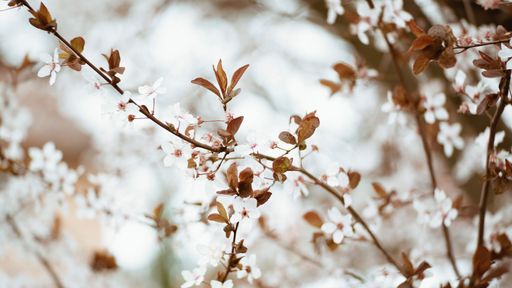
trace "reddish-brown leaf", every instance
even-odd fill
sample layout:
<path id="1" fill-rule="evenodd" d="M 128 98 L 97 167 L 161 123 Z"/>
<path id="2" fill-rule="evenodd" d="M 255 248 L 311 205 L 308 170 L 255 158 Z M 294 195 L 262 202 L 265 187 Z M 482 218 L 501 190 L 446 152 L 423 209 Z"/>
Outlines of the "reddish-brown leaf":
<path id="1" fill-rule="evenodd" d="M 247 64 L 237 69 L 234 73 L 231 78 L 231 82 L 227 90 L 227 96 L 232 97 L 231 93 L 236 86 L 239 81 L 249 66 L 249 64 Z"/>
<path id="2" fill-rule="evenodd" d="M 341 63 L 336 63 L 333 67 L 333 68 L 336 72 L 337 73 L 340 80 L 350 80 L 355 79 L 356 75 L 356 72 L 352 66 L 346 63 L 340 62 Z"/>
<path id="3" fill-rule="evenodd" d="M 424 34 L 415 39 L 412 43 L 409 49 L 410 52 L 415 51 L 421 50 L 432 44 L 434 42 L 434 38 L 426 34 Z"/>
<path id="4" fill-rule="evenodd" d="M 312 136 L 317 128 L 319 127 L 320 123 L 320 122 L 319 118 L 315 116 L 315 112 L 314 112 L 307 114 L 301 121 L 297 130 L 297 143 L 301 143 Z"/>
<path id="5" fill-rule="evenodd" d="M 430 61 L 431 60 L 427 57 L 423 55 L 419 55 L 416 59 L 413 65 L 413 71 L 415 75 L 416 75 L 424 71 L 428 65 Z"/>
<path id="6" fill-rule="evenodd" d="M 221 97 L 221 95 L 218 89 L 209 81 L 203 78 L 199 77 L 191 81 L 191 83 L 201 86 L 207 89 L 219 97 Z"/>
<path id="7" fill-rule="evenodd" d="M 217 65 L 217 69 L 216 70 L 214 66 L 213 68 L 217 81 L 221 90 L 223 96 L 226 96 L 227 80 L 227 76 L 222 66 L 222 60 L 219 60 L 219 61 Z"/>
<path id="8" fill-rule="evenodd" d="M 309 211 L 303 215 L 303 218 L 311 225 L 320 229 L 324 222 L 320 216 L 314 211 Z"/>
<path id="9" fill-rule="evenodd" d="M 284 142 L 290 144 L 295 145 L 297 142 L 294 136 L 290 133 L 286 131 L 282 131 L 279 135 L 279 139 Z"/>
<path id="10" fill-rule="evenodd" d="M 338 83 L 325 79 L 320 79 L 320 84 L 329 88 L 331 93 L 331 96 L 340 91 L 342 86 Z"/>
<path id="11" fill-rule="evenodd" d="M 227 172 L 227 181 L 229 186 L 232 190 L 236 190 L 238 187 L 238 173 L 237 164 L 235 163 L 233 163 L 228 167 Z"/>
<path id="12" fill-rule="evenodd" d="M 381 198 L 386 198 L 388 194 L 384 187 L 379 183 L 378 182 L 374 182 L 373 181 L 372 186 L 374 190 L 380 199 Z"/>
<path id="13" fill-rule="evenodd" d="M 349 185 L 351 189 L 355 189 L 358 186 L 361 179 L 361 177 L 360 173 L 353 171 L 349 171 L 348 175 L 349 179 Z"/>
<path id="14" fill-rule="evenodd" d="M 272 168 L 274 172 L 278 174 L 282 174 L 290 170 L 290 169 L 292 165 L 292 161 L 288 158 L 284 156 L 282 156 L 275 159 L 272 164 Z"/>
<path id="15" fill-rule="evenodd" d="M 244 118 L 243 116 L 239 116 L 239 117 L 233 119 L 228 123 L 227 128 L 226 130 L 234 136 L 238 131 L 242 123 Z"/>
<path id="16" fill-rule="evenodd" d="M 207 218 L 210 221 L 221 223 L 225 223 L 226 222 L 224 218 L 220 215 L 215 213 L 211 214 L 209 214 Z"/>
<path id="17" fill-rule="evenodd" d="M 421 35 L 425 34 L 425 31 L 419 27 L 415 21 L 413 20 L 411 20 L 407 22 L 407 23 L 411 31 L 416 37 L 420 37 Z"/>
<path id="18" fill-rule="evenodd" d="M 492 262 L 491 254 L 489 250 L 484 246 L 479 246 L 473 257 L 473 271 L 476 276 L 481 277 L 484 273 L 488 271 L 491 266 Z"/>

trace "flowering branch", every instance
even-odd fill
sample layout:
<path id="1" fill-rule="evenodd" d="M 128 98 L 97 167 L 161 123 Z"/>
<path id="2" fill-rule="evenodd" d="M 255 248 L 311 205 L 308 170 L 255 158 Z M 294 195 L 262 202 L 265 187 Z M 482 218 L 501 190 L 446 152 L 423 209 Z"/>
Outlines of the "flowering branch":
<path id="1" fill-rule="evenodd" d="M 397 73 L 399 80 L 405 91 L 405 95 L 412 104 L 415 120 L 422 143 L 423 150 L 426 157 L 428 169 L 432 186 L 432 195 L 435 196 L 435 191 L 437 187 L 437 181 L 434 170 L 433 163 L 432 154 L 430 150 L 424 124 L 421 120 L 421 117 L 414 98 L 413 100 L 411 94 L 407 89 L 406 82 L 402 73 L 402 71 L 398 62 L 398 56 L 393 46 L 389 40 L 386 32 L 379 26 L 379 28 L 388 47 L 390 52 L 394 67 Z M 443 234 L 445 241 L 447 256 L 457 277 L 462 278 L 456 264 L 448 228 L 443 221 L 442 226 Z"/>
<path id="2" fill-rule="evenodd" d="M 156 124 L 169 132 L 194 146 L 216 153 L 224 152 L 225 150 L 233 151 L 224 146 L 217 148 L 213 147 L 200 142 L 186 135 L 181 133 L 171 126 L 161 121 L 154 116 L 145 105 L 140 105 L 132 99 L 129 99 L 129 103 L 131 103 L 138 107 L 140 113 Z M 68 41 L 60 34 L 59 34 L 56 29 L 48 30 L 49 33 L 54 35 L 57 38 L 78 57 L 88 66 L 101 77 L 117 92 L 121 95 L 125 93 L 123 89 L 120 88 L 114 78 L 109 77 L 90 61 Z M 35 11 L 26 0 L 20 0 L 21 4 L 25 6 L 30 12 L 35 13 Z"/>
<path id="3" fill-rule="evenodd" d="M 396 267 L 402 274 L 403 272 L 402 268 L 399 264 L 383 246 L 380 241 L 363 218 L 359 214 L 356 210 L 349 206 L 347 210 L 357 222 L 359 222 L 371 237 L 375 245 L 382 253 L 385 257 L 389 263 Z M 289 168 L 290 171 L 295 171 L 300 173 L 304 175 L 311 180 L 316 184 L 332 195 L 345 207 L 345 201 L 343 197 L 333 188 L 325 183 L 308 171 L 302 167 L 298 167 L 291 165 Z M 263 159 L 271 161 L 275 161 L 277 158 L 262 154 L 258 153 L 253 153 L 252 156 L 258 159 Z"/>

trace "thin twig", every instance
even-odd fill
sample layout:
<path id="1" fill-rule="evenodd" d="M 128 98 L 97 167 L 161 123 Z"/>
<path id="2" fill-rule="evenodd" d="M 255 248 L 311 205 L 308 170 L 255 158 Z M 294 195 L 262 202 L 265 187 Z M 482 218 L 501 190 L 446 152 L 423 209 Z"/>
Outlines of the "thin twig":
<path id="1" fill-rule="evenodd" d="M 47 258 L 42 255 L 39 251 L 32 251 L 35 255 L 38 260 L 44 268 L 51 278 L 56 288 L 64 288 L 65 286 L 63 285 L 61 280 L 55 269 L 53 267 Z M 6 215 L 6 221 L 9 225 L 18 239 L 23 240 L 23 236 L 13 217 L 9 216 L 11 215 Z"/>
<path id="2" fill-rule="evenodd" d="M 454 47 L 454 49 L 462 49 L 459 51 L 455 52 L 455 54 L 459 54 L 464 52 L 469 49 L 474 48 L 491 45 L 499 44 L 504 43 L 508 43 L 510 40 L 510 36 L 508 39 L 504 39 L 491 41 L 487 42 L 483 42 L 467 45 L 460 45 L 456 44 Z"/>
<path id="3" fill-rule="evenodd" d="M 231 253 L 228 262 L 226 266 L 226 270 L 224 274 L 220 279 L 220 282 L 224 283 L 227 279 L 228 275 L 232 272 L 231 269 L 233 265 L 233 261 L 235 261 L 236 257 L 236 243 L 237 233 L 239 225 L 239 223 L 237 223 L 234 229 L 233 233 L 233 237 L 231 245 Z"/>

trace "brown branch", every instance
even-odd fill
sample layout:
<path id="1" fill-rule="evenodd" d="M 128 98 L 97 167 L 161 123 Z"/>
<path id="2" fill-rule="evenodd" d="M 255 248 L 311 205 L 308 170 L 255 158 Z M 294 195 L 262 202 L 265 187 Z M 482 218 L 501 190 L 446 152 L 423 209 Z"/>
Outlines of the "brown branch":
<path id="1" fill-rule="evenodd" d="M 32 251 L 35 255 L 38 260 L 44 268 L 51 278 L 56 288 L 64 288 L 65 286 L 63 285 L 61 280 L 55 269 L 53 267 L 47 258 L 43 256 L 40 252 L 36 251 Z M 6 215 L 6 221 L 9 225 L 18 239 L 23 240 L 23 236 L 13 217 L 9 216 L 11 215 Z"/>
<path id="2" fill-rule="evenodd" d="M 389 263 L 396 267 L 400 273 L 403 273 L 402 268 L 399 264 L 383 246 L 380 241 L 363 218 L 359 214 L 355 209 L 350 206 L 346 209 L 352 216 L 356 222 L 360 223 L 367 232 L 373 241 L 375 245 L 381 252 Z M 315 176 L 305 169 L 301 167 L 291 166 L 289 171 L 295 171 L 300 173 L 304 175 L 314 182 L 314 183 L 322 188 L 327 192 L 332 195 L 345 207 L 345 202 L 342 196 L 332 187 L 328 185 Z M 253 153 L 252 156 L 258 159 L 265 159 L 273 162 L 276 158 L 266 155 L 258 153 Z"/>
<path id="3" fill-rule="evenodd" d="M 504 39 L 486 42 L 477 43 L 468 45 L 460 45 L 456 44 L 454 47 L 454 49 L 462 49 L 459 51 L 455 52 L 455 54 L 459 54 L 464 52 L 469 49 L 474 48 L 491 45 L 504 43 L 508 43 L 510 40 L 510 36 L 507 37 L 509 37 L 508 39 Z"/>
<path id="4" fill-rule="evenodd" d="M 233 264 L 236 259 L 236 243 L 237 233 L 239 225 L 239 223 L 237 223 L 233 232 L 233 237 L 231 245 L 231 251 L 230 256 L 228 262 L 226 266 L 226 270 L 222 277 L 220 278 L 220 282 L 224 283 L 227 279 L 228 275 L 232 272 L 231 267 L 232 269 Z"/>
<path id="5" fill-rule="evenodd" d="M 412 105 L 414 114 L 415 121 L 417 125 L 427 163 L 429 173 L 432 187 L 432 196 L 435 196 L 435 190 L 437 187 L 437 181 L 434 170 L 432 154 L 428 143 L 426 130 L 417 106 L 417 99 L 413 99 L 412 95 L 408 90 L 399 62 L 397 53 L 387 36 L 386 32 L 379 28 L 390 51 L 392 61 L 400 82 L 404 89 L 407 98 Z M 460 279 L 461 275 L 456 264 L 452 244 L 448 227 L 442 222 L 442 228 L 443 236 L 445 240 L 446 251 L 446 255 L 457 277 Z"/>
<path id="6" fill-rule="evenodd" d="M 487 147 L 486 166 L 486 174 L 482 186 L 479 205 L 479 226 L 478 233 L 477 248 L 483 245 L 484 239 L 485 221 L 488 195 L 489 193 L 491 173 L 490 164 L 491 157 L 494 152 L 494 147 L 497 129 L 497 126 L 499 122 L 506 105 L 509 103 L 507 95 L 510 89 L 510 84 L 511 70 L 507 70 L 506 74 L 502 79 L 502 85 L 500 85 L 500 91 L 501 97 L 500 102 L 497 109 L 491 122 L 490 129 L 489 138 Z"/>

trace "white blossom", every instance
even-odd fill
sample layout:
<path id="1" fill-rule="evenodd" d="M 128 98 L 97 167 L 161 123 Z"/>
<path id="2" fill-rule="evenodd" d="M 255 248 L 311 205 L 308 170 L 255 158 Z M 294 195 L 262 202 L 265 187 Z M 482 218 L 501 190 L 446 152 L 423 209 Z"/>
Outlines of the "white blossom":
<path id="1" fill-rule="evenodd" d="M 45 77 L 50 76 L 49 82 L 50 86 L 54 84 L 56 80 L 57 74 L 61 69 L 61 66 L 59 62 L 59 55 L 58 48 L 54 49 L 53 58 L 52 55 L 43 55 L 41 58 L 41 62 L 42 60 L 45 64 L 45 65 L 41 67 L 37 73 L 38 77 Z"/>
<path id="2" fill-rule="evenodd" d="M 240 260 L 240 264 L 243 265 L 241 269 L 237 271 L 237 278 L 239 279 L 246 278 L 246 276 L 248 281 L 251 285 L 253 283 L 254 279 L 259 279 L 261 276 L 261 271 L 256 265 L 256 255 L 251 255 L 245 257 Z"/>
<path id="3" fill-rule="evenodd" d="M 181 285 L 181 288 L 186 288 L 201 285 L 204 279 L 204 276 L 206 272 L 206 268 L 204 267 L 199 267 L 189 271 L 185 270 L 181 272 L 182 275 L 186 282 Z"/>
<path id="4" fill-rule="evenodd" d="M 145 85 L 141 86 L 138 88 L 138 92 L 139 92 L 141 97 L 148 99 L 154 99 L 157 95 L 166 93 L 166 89 L 162 87 L 161 87 L 163 80 L 163 78 L 159 78 L 151 85 Z"/>
<path id="5" fill-rule="evenodd" d="M 400 105 L 396 104 L 393 99 L 391 90 L 390 92 L 389 90 L 387 96 L 387 101 L 381 108 L 382 112 L 389 113 L 388 120 L 388 124 L 392 125 L 394 124 L 398 124 L 402 126 L 406 124 L 406 116 L 405 112 L 402 111 Z"/>
<path id="6" fill-rule="evenodd" d="M 171 142 L 165 142 L 160 146 L 165 154 L 163 161 L 165 167 L 169 167 L 174 166 L 180 169 L 184 170 L 188 168 L 188 160 L 191 156 L 192 150 L 190 146 L 186 143 L 179 140 L 175 140 Z"/>
<path id="7" fill-rule="evenodd" d="M 445 101 L 446 101 L 446 97 L 444 93 L 439 93 L 432 95 L 427 95 L 424 100 L 423 105 L 426 110 L 424 114 L 425 121 L 430 124 L 433 124 L 436 120 L 448 120 L 449 115 L 447 111 L 444 107 Z"/>
<path id="8" fill-rule="evenodd" d="M 228 280 L 223 283 L 219 281 L 215 280 L 211 280 L 210 283 L 211 288 L 234 288 L 232 280 Z"/>
<path id="9" fill-rule="evenodd" d="M 230 220 L 231 223 L 237 223 L 243 220 L 248 219 L 256 219 L 260 217 L 260 212 L 257 207 L 257 200 L 253 198 L 249 198 L 235 197 L 232 204 L 233 205 L 234 213 L 231 217 Z"/>
<path id="10" fill-rule="evenodd" d="M 459 135 L 462 128 L 460 124 L 456 123 L 451 125 L 443 121 L 440 125 L 440 131 L 437 137 L 437 141 L 444 146 L 444 152 L 447 157 L 451 157 L 455 148 L 460 149 L 464 148 L 464 143 L 463 139 Z"/>
<path id="11" fill-rule="evenodd" d="M 334 24 L 338 15 L 342 15 L 344 13 L 344 9 L 342 5 L 341 4 L 341 0 L 325 0 L 325 4 L 326 4 L 328 10 L 327 21 L 328 24 Z"/>
<path id="12" fill-rule="evenodd" d="M 333 242 L 340 245 L 345 237 L 350 237 L 354 235 L 354 230 L 352 226 L 353 222 L 352 215 L 348 214 L 343 215 L 337 208 L 334 207 L 328 210 L 328 215 L 329 221 L 324 223 L 321 227 L 321 230 L 332 237 Z"/>

